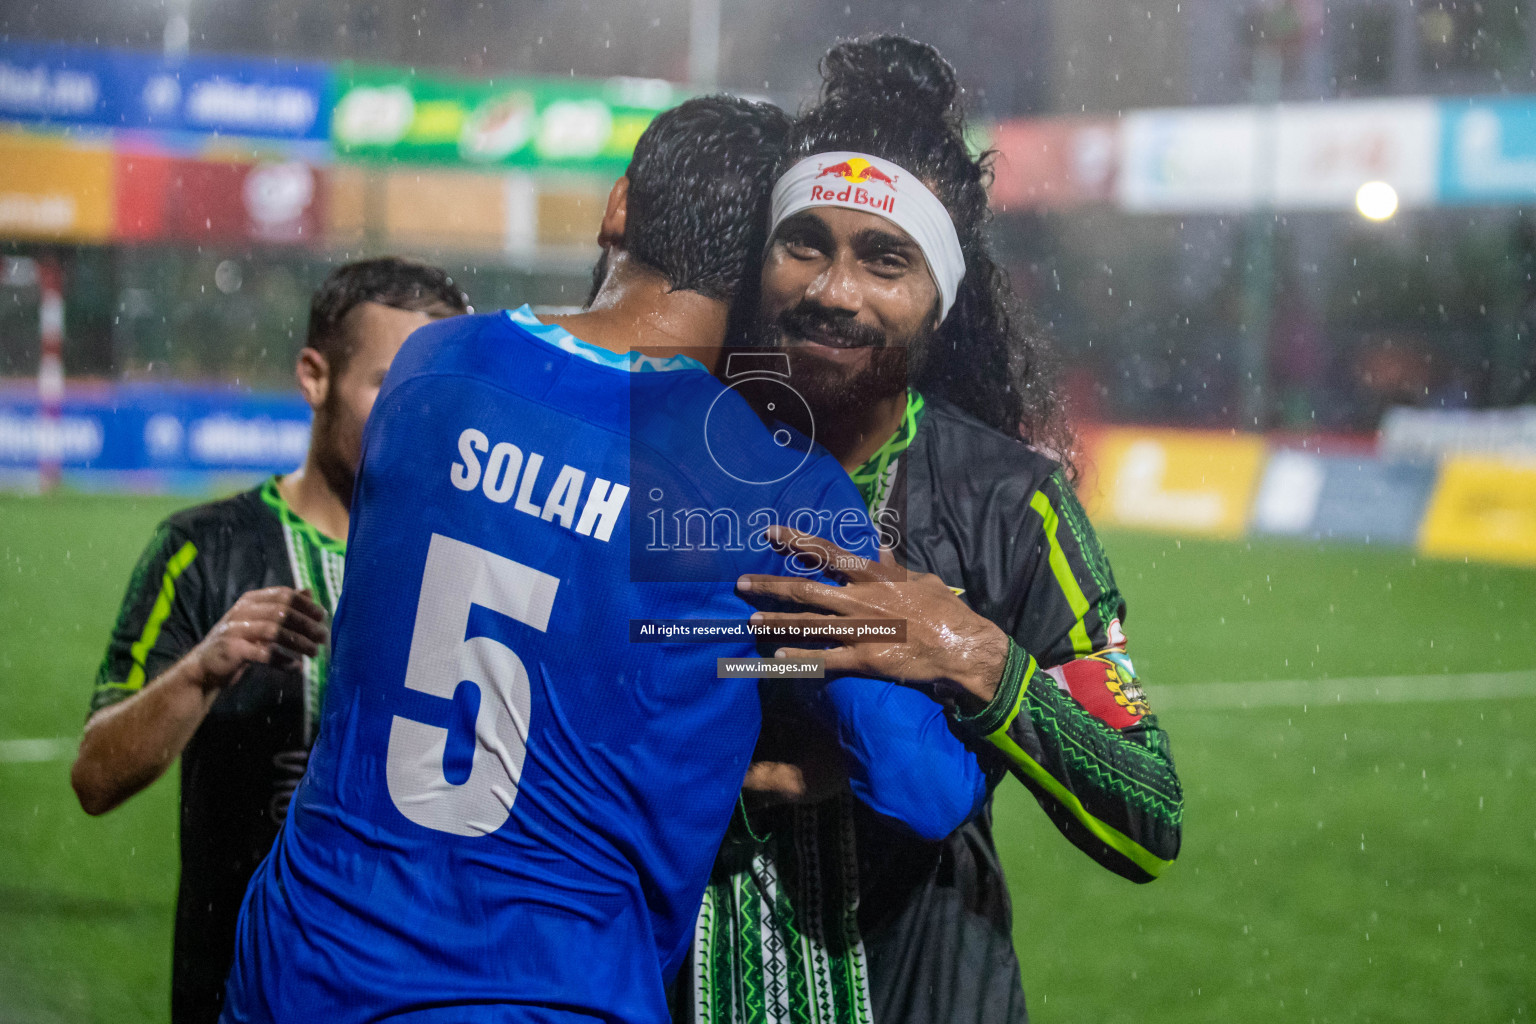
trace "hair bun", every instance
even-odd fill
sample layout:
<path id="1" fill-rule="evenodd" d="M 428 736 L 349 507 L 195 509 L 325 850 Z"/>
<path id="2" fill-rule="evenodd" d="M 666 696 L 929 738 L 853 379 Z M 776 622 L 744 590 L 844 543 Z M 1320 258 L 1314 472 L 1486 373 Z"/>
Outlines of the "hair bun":
<path id="1" fill-rule="evenodd" d="M 927 114 L 945 121 L 958 112 L 955 105 L 958 88 L 953 67 L 930 45 L 900 35 L 882 35 L 837 43 L 820 62 L 823 78 L 822 102 L 839 104 L 892 103 L 901 105 L 914 114 Z"/>

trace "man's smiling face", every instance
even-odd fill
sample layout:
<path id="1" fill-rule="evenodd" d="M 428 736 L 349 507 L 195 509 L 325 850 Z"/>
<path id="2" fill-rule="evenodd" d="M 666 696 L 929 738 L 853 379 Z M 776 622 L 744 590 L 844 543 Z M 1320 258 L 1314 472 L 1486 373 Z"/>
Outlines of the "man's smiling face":
<path id="1" fill-rule="evenodd" d="M 819 417 L 899 393 L 907 384 L 909 373 L 927 356 L 927 343 L 938 326 L 939 292 L 921 249 L 907 232 L 877 214 L 835 207 L 812 207 L 782 221 L 772 239 L 762 272 L 759 343 L 785 351 L 790 357 L 792 386 L 804 396 Z"/>

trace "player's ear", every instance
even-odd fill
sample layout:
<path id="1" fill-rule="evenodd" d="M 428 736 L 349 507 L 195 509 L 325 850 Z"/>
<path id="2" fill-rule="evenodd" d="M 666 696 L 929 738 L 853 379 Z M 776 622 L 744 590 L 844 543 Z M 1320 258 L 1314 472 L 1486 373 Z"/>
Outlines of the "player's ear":
<path id="1" fill-rule="evenodd" d="M 615 181 L 608 198 L 598 236 L 598 244 L 605 248 L 612 246 L 622 248 L 624 244 L 627 216 L 627 202 L 629 183 L 627 176 L 622 176 Z"/>
<path id="2" fill-rule="evenodd" d="M 329 363 L 325 356 L 315 349 L 306 346 L 299 353 L 295 370 L 298 385 L 308 405 L 314 410 L 318 410 L 325 402 L 331 383 L 331 376 Z"/>

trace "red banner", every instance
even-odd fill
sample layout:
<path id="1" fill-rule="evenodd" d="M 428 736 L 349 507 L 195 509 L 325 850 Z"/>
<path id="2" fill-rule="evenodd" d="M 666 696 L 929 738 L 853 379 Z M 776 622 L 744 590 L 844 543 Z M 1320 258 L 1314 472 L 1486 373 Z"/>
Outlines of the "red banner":
<path id="1" fill-rule="evenodd" d="M 1114 122 L 1106 119 L 1072 118 L 1015 120 L 997 124 L 990 143 L 999 151 L 991 195 L 993 209 L 1000 211 L 1069 206 L 1113 198 L 1119 162 L 1118 136 Z"/>
<path id="2" fill-rule="evenodd" d="M 170 240 L 220 244 L 319 245 L 321 237 L 324 192 L 319 169 L 298 161 L 253 163 L 201 161 L 155 154 L 120 153 L 117 157 L 117 237 L 124 240 Z"/>

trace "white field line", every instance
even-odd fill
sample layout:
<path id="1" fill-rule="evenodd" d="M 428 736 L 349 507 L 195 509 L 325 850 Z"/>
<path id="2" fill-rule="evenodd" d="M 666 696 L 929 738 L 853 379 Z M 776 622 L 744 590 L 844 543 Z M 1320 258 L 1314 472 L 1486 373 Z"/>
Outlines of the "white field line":
<path id="1" fill-rule="evenodd" d="M 18 739 L 0 740 L 0 763 L 35 763 L 67 760 L 73 757 L 77 748 L 77 743 L 74 739 L 58 738 L 40 738 L 38 739 Z"/>
<path id="2" fill-rule="evenodd" d="M 1285 707 L 1308 709 L 1347 704 L 1439 702 L 1491 699 L 1536 698 L 1536 670 L 1502 673 L 1437 674 L 1229 683 L 1203 683 L 1154 687 L 1150 695 L 1155 711 L 1175 710 L 1180 712 Z"/>
<path id="3" fill-rule="evenodd" d="M 1153 691 L 1156 712 L 1249 709 L 1281 707 L 1309 708 L 1345 704 L 1439 702 L 1510 698 L 1536 698 L 1536 670 L 1505 673 L 1439 674 L 1342 678 L 1327 680 L 1290 680 L 1232 683 L 1173 684 Z M 0 763 L 37 763 L 71 759 L 77 748 L 76 740 L 62 738 L 0 740 Z"/>

